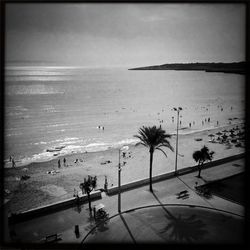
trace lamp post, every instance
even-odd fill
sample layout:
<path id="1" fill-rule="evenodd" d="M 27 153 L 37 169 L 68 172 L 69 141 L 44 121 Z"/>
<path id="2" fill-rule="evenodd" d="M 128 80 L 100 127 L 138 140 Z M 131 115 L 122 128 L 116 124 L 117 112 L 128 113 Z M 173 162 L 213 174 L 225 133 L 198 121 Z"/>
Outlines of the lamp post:
<path id="1" fill-rule="evenodd" d="M 177 111 L 177 130 L 176 145 L 176 152 L 175 167 L 175 175 L 177 175 L 177 163 L 178 149 L 178 135 L 179 121 L 179 113 L 182 109 L 181 107 L 175 108 L 174 106 L 173 110 L 176 111 Z"/>
<path id="2" fill-rule="evenodd" d="M 129 147 L 128 146 L 124 146 L 121 148 L 119 148 L 119 157 L 118 172 L 118 211 L 120 214 L 121 210 L 121 171 L 122 169 L 120 161 L 120 155 L 122 151 L 125 151 L 129 149 Z"/>

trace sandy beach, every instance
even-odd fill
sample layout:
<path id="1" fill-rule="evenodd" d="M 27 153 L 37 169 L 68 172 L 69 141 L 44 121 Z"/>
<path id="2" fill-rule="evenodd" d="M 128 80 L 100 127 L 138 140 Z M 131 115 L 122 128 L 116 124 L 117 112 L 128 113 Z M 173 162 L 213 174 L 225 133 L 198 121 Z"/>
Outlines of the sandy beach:
<path id="1" fill-rule="evenodd" d="M 119 159 L 118 149 L 113 148 L 108 150 L 99 152 L 90 152 L 78 154 L 73 154 L 65 156 L 66 160 L 65 166 L 62 159 L 65 157 L 60 157 L 61 167 L 58 169 L 58 158 L 47 162 L 33 163 L 26 166 L 15 168 L 10 168 L 5 170 L 5 190 L 7 189 L 9 194 L 6 195 L 6 199 L 11 199 L 10 204 L 10 212 L 19 212 L 72 197 L 74 193 L 74 189 L 80 192 L 79 185 L 88 175 L 97 176 L 97 189 L 104 188 L 105 176 L 107 177 L 109 187 L 117 185 L 117 179 L 118 173 L 117 168 Z M 178 169 L 197 165 L 192 157 L 193 152 L 202 148 L 205 144 L 211 150 L 215 151 L 214 160 L 242 153 L 245 151 L 244 147 L 235 147 L 235 143 L 228 147 L 224 144 L 209 142 L 210 138 L 208 135 L 212 133 L 214 134 L 225 129 L 229 130 L 237 125 L 242 129 L 243 124 L 232 124 L 230 125 L 185 135 L 179 135 L 178 151 L 180 155 L 178 158 Z M 141 145 L 128 145 L 129 149 L 126 153 L 126 157 L 121 159 L 121 163 L 125 162 L 121 172 L 122 184 L 144 178 L 148 178 L 149 174 L 149 154 L 148 149 Z M 168 159 L 159 151 L 155 151 L 153 165 L 153 175 L 174 171 L 175 163 L 175 152 L 165 149 Z M 171 145 L 175 148 L 176 144 L 176 136 L 174 135 L 170 140 Z M 30 177 L 26 180 L 21 180 L 21 177 L 26 175 Z M 55 174 L 48 173 L 54 169 Z"/>

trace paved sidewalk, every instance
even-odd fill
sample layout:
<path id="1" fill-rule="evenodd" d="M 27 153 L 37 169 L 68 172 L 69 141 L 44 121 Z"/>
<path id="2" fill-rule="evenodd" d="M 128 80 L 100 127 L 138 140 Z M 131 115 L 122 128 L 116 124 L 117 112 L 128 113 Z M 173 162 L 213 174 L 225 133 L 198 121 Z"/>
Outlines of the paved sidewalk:
<path id="1" fill-rule="evenodd" d="M 179 177 L 175 177 L 170 179 L 155 183 L 153 183 L 154 195 L 149 192 L 149 185 L 131 190 L 122 193 L 122 211 L 128 210 L 139 207 L 151 205 L 168 204 L 183 204 L 203 206 L 228 211 L 240 215 L 244 215 L 244 207 L 238 204 L 213 195 L 211 199 L 207 199 L 200 196 L 193 190 L 197 181 L 199 186 L 205 184 L 205 181 L 210 181 L 220 179 L 240 173 L 244 171 L 244 159 L 241 159 L 230 162 L 206 169 L 202 170 L 201 174 L 202 178 L 197 178 L 197 172 L 190 173 Z M 23 242 L 30 242 L 37 241 L 46 235 L 55 232 L 63 234 L 60 243 L 80 243 L 94 224 L 92 220 L 90 220 L 88 210 L 88 204 L 84 204 L 81 208 L 81 212 L 76 208 L 72 208 L 37 218 L 21 223 L 15 225 L 15 230 L 19 239 Z M 104 195 L 101 200 L 92 201 L 92 206 L 96 205 L 100 203 L 104 204 L 110 216 L 112 216 L 118 213 L 118 195 L 108 196 Z M 189 195 L 187 199 L 177 199 L 177 193 L 184 190 L 187 190 Z M 80 236 L 77 238 L 74 232 L 74 226 L 79 224 Z"/>

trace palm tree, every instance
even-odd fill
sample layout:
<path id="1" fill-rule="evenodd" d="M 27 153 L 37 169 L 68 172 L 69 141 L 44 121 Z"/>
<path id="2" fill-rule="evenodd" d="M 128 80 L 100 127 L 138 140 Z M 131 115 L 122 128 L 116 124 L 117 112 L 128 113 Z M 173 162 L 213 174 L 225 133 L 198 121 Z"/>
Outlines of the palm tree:
<path id="1" fill-rule="evenodd" d="M 91 205 L 91 201 L 90 196 L 91 190 L 92 192 L 95 187 L 96 189 L 97 183 L 97 177 L 88 176 L 88 179 L 84 178 L 84 182 L 82 183 L 80 183 L 80 189 L 81 189 L 83 194 L 86 193 L 87 193 L 89 205 L 90 214 L 92 210 Z"/>
<path id="2" fill-rule="evenodd" d="M 198 161 L 198 168 L 199 172 L 198 174 L 198 178 L 200 178 L 201 170 L 203 166 L 206 161 L 211 161 L 213 159 L 214 151 L 211 151 L 204 145 L 202 149 L 194 152 L 193 154 L 193 158 L 197 163 Z"/>
<path id="3" fill-rule="evenodd" d="M 152 172 L 153 154 L 155 150 L 159 150 L 163 152 L 166 157 L 167 157 L 166 153 L 160 148 L 162 147 L 166 147 L 174 151 L 173 147 L 170 144 L 167 138 L 171 138 L 171 135 L 167 134 L 166 134 L 165 130 L 164 130 L 160 127 L 157 128 L 156 126 L 151 127 L 147 127 L 143 126 L 143 127 L 139 129 L 138 135 L 133 136 L 139 139 L 140 139 L 140 144 L 144 145 L 145 147 L 149 148 L 150 158 L 150 167 L 149 171 L 150 183 L 150 192 L 153 192 L 152 185 Z"/>

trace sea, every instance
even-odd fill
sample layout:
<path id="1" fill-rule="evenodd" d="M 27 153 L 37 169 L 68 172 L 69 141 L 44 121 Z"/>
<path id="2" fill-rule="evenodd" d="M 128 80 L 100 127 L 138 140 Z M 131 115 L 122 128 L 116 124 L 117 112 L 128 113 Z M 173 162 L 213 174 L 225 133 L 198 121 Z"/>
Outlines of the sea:
<path id="1" fill-rule="evenodd" d="M 207 72 L 203 71 L 134 70 L 129 70 L 125 68 L 91 68 L 71 66 L 45 66 L 31 64 L 33 65 L 6 65 L 5 70 L 5 88 L 4 151 L 5 167 L 10 167 L 9 157 L 13 156 L 18 167 L 34 162 L 47 161 L 65 155 L 75 153 L 101 151 L 111 148 L 118 148 L 128 144 L 134 144 L 139 142 L 134 136 L 142 126 L 160 126 L 170 134 L 176 134 L 177 120 L 177 112 L 172 109 L 182 107 L 179 116 L 179 134 L 189 134 L 226 125 L 231 122 L 238 123 L 243 123 L 245 118 L 245 75 Z"/>

